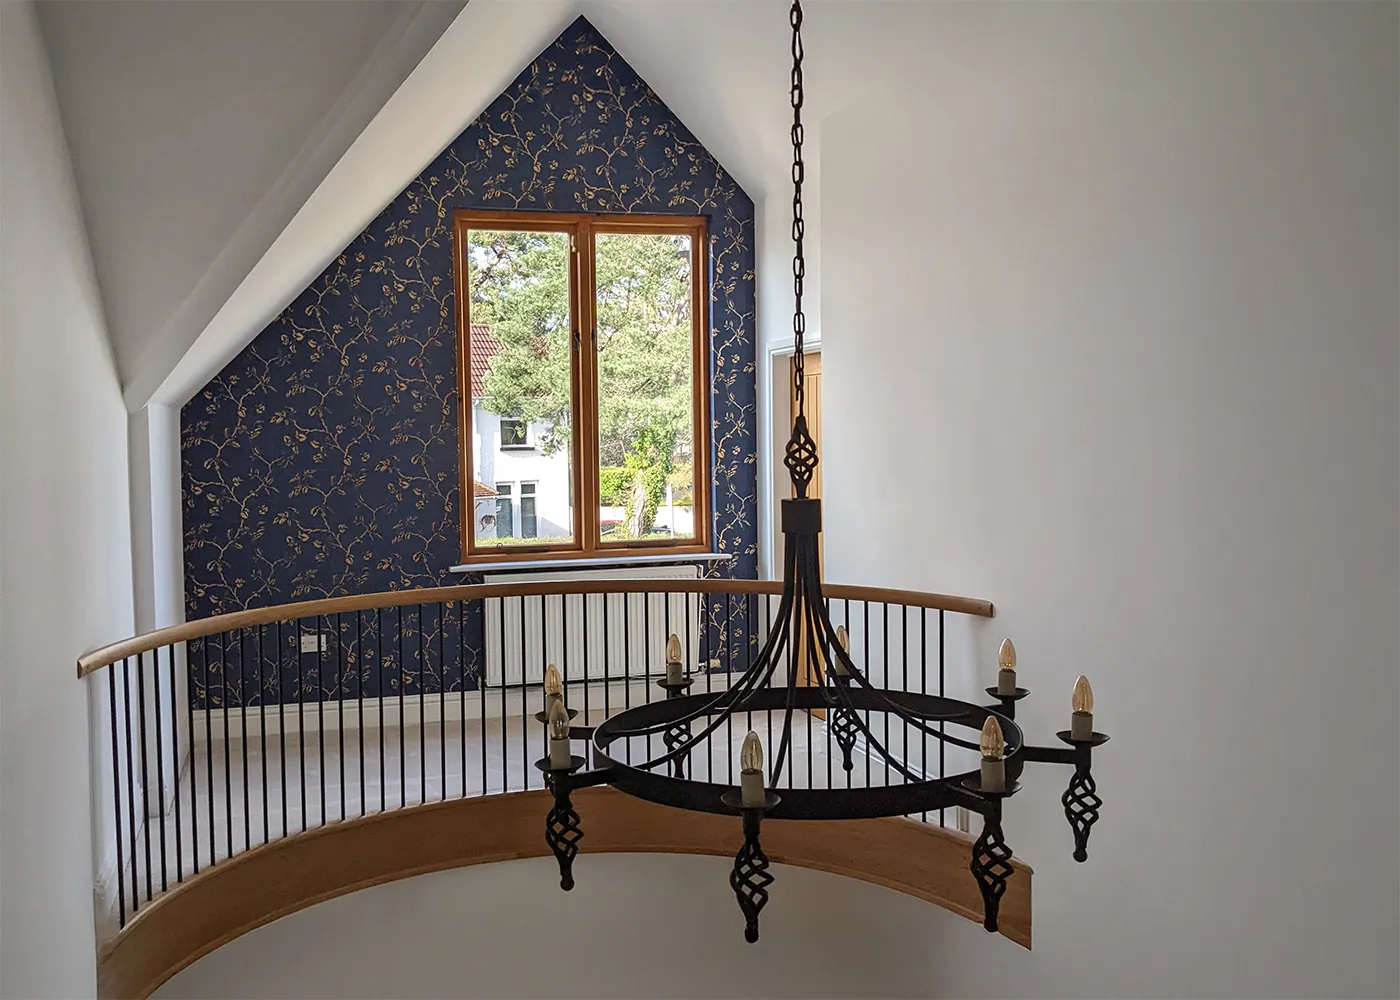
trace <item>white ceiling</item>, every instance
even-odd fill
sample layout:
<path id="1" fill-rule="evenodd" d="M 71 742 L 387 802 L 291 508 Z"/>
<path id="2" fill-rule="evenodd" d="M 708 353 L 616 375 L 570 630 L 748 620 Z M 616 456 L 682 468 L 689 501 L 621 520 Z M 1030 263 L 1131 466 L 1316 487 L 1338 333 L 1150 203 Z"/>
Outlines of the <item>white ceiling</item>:
<path id="1" fill-rule="evenodd" d="M 320 0 L 310 2 L 87 0 L 42 5 L 43 22 L 114 347 L 129 407 L 185 401 L 247 343 L 576 16 L 586 15 L 761 205 L 770 192 L 786 205 L 789 181 L 788 0 L 474 0 L 469 4 Z M 917 75 L 932 38 L 931 18 L 943 4 L 897 0 L 820 0 L 808 3 L 806 24 L 810 216 L 818 215 L 820 120 L 871 88 Z"/>
<path id="2" fill-rule="evenodd" d="M 278 2 L 238 0 L 175 3 L 140 0 L 84 0 L 39 4 L 39 13 L 119 373 L 126 384 L 136 375 L 144 355 L 172 340 L 189 344 L 288 222 L 292 215 L 454 16 L 461 4 L 398 3 L 393 0 Z M 425 35 L 420 19 L 437 24 Z"/>

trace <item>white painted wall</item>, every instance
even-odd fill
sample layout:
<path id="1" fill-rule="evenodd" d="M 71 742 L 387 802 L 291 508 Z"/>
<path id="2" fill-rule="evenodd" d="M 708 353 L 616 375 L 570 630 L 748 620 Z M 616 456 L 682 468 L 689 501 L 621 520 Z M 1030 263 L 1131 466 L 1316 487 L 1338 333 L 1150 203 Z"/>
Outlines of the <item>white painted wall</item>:
<path id="1" fill-rule="evenodd" d="M 575 863 L 576 889 L 561 893 L 554 859 L 535 859 L 467 868 L 383 885 L 315 906 L 254 931 L 205 957 L 167 982 L 156 997 L 202 998 L 541 997 L 928 997 L 937 980 L 937 966 L 925 958 L 929 935 L 963 919 L 894 891 L 820 872 L 776 865 L 772 899 L 764 911 L 758 944 L 744 943 L 742 918 L 728 884 L 729 859 L 671 855 L 588 855 L 585 851 Z M 842 942 L 839 959 L 822 961 L 819 953 L 839 925 Z"/>
<path id="2" fill-rule="evenodd" d="M 1113 735 L 1094 768 L 1107 803 L 1084 865 L 1075 865 L 1057 800 L 1066 775 L 1039 766 L 1009 809 L 1008 842 L 1035 867 L 1035 951 L 1026 953 L 960 923 L 926 939 L 945 996 L 1397 996 L 1400 934 L 1397 809 L 1398 416 L 1400 225 L 1395 4 L 937 4 L 919 76 L 828 119 L 823 126 L 824 382 L 828 574 L 844 581 L 964 593 L 995 600 L 999 618 L 979 630 L 980 684 L 991 683 L 999 638 L 1015 636 L 1030 698 L 1021 717 L 1039 742 L 1066 726 L 1072 680 L 1082 671 L 1094 680 L 1100 727 Z M 871 497 L 903 531 L 868 531 Z"/>
<path id="3" fill-rule="evenodd" d="M 102 774 L 90 770 L 88 712 L 105 711 L 101 690 L 90 690 L 73 678 L 75 658 L 87 649 L 133 631 L 132 576 L 127 486 L 127 421 L 105 331 L 50 78 L 32 5 L 9 2 L 0 7 L 0 205 L 3 253 L 0 275 L 0 583 L 0 928 L 0 996 L 83 996 L 95 991 L 92 868 L 104 860 L 91 835 L 92 814 L 111 808 L 98 800 Z"/>

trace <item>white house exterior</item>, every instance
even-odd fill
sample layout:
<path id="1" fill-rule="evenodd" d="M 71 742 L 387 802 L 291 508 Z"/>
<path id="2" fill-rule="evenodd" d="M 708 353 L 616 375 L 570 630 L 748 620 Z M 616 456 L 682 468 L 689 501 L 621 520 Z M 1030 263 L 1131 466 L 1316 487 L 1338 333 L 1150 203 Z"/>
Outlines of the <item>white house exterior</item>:
<path id="1" fill-rule="evenodd" d="M 540 444 L 549 422 L 518 420 L 492 412 L 483 405 L 484 383 L 491 361 L 501 347 L 485 325 L 475 324 L 471 328 L 472 466 L 476 482 L 474 503 L 476 540 L 482 542 L 508 537 L 522 539 L 571 537 L 573 520 L 569 457 L 566 449 L 547 455 Z"/>

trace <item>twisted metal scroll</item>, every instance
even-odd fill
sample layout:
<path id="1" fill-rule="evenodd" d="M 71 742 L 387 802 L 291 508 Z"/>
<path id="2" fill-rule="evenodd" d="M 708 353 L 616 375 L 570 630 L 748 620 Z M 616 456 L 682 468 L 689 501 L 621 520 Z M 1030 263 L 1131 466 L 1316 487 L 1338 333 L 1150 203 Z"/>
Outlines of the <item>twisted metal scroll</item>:
<path id="1" fill-rule="evenodd" d="M 994 933 L 998 928 L 999 904 L 1009 879 L 1016 869 L 1010 864 L 1012 853 L 1006 845 L 999 820 L 989 817 L 984 824 L 983 829 L 972 850 L 970 869 L 977 881 L 984 901 L 984 928 Z"/>
<path id="2" fill-rule="evenodd" d="M 1061 800 L 1066 817 L 1072 828 L 1075 844 L 1074 859 L 1078 862 L 1087 861 L 1087 844 L 1092 827 L 1098 820 L 1103 800 L 1097 793 L 1096 783 L 1087 767 L 1078 765 Z"/>
<path id="3" fill-rule="evenodd" d="M 761 814 L 756 812 L 744 812 L 745 842 L 736 855 L 730 878 L 730 883 L 745 919 L 745 940 L 754 944 L 758 939 L 758 918 L 769 897 L 767 888 L 775 879 L 769 872 L 770 862 L 759 843 L 759 829 Z"/>
<path id="4" fill-rule="evenodd" d="M 852 753 L 859 730 L 859 724 L 851 710 L 843 706 L 835 709 L 832 714 L 830 729 L 842 753 L 844 770 L 850 773 L 853 769 Z"/>
<path id="5" fill-rule="evenodd" d="M 691 729 L 688 721 L 683 721 L 670 726 L 663 735 L 663 743 L 669 753 L 687 745 L 691 736 Z M 673 777 L 685 779 L 685 766 L 688 756 L 688 751 L 679 754 L 671 759 L 671 772 Z"/>
<path id="6" fill-rule="evenodd" d="M 583 836 L 580 817 L 572 806 L 569 790 L 563 782 L 554 781 L 553 786 L 555 802 L 547 814 L 545 840 L 559 864 L 561 890 L 570 891 L 575 883 L 572 874 L 572 864 L 579 851 L 578 845 Z"/>

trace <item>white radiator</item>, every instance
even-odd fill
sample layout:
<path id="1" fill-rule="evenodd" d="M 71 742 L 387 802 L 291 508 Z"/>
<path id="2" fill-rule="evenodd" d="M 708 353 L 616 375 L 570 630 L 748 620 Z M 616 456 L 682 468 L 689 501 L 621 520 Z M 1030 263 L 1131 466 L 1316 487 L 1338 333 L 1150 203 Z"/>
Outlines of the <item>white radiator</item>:
<path id="1" fill-rule="evenodd" d="M 573 681 L 588 679 L 615 679 L 664 674 L 664 650 L 668 633 L 677 633 L 686 652 L 686 664 L 693 670 L 699 658 L 701 594 L 601 594 L 489 599 L 484 602 L 487 686 L 541 684 L 546 665 L 552 662 Z M 651 567 L 600 568 L 545 574 L 486 574 L 485 583 L 550 582 L 604 579 L 695 579 L 700 575 L 697 566 L 680 564 Z"/>

